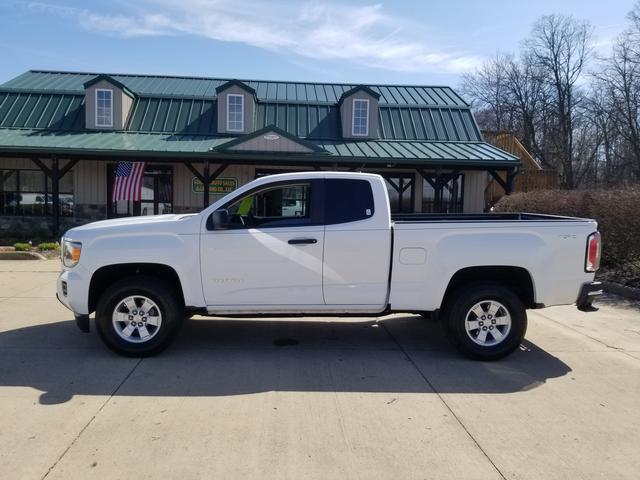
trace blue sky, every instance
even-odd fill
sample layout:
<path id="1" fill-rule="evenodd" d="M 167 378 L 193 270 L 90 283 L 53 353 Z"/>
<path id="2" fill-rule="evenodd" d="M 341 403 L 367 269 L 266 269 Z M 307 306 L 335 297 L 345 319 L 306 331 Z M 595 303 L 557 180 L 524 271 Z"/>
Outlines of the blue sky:
<path id="1" fill-rule="evenodd" d="M 364 83 L 442 84 L 457 85 L 461 75 L 497 53 L 515 51 L 537 17 L 551 13 L 565 13 L 593 22 L 597 49 L 603 53 L 626 24 L 625 14 L 632 8 L 633 1 L 555 0 L 518 1 L 486 0 L 482 2 L 455 0 L 438 1 L 396 0 L 392 2 L 276 0 L 269 1 L 219 0 L 159 0 L 111 1 L 44 0 L 38 2 L 10 0 L 0 0 L 0 83 L 30 69 L 46 69 L 114 73 L 145 73 L 263 79 L 307 80 Z"/>

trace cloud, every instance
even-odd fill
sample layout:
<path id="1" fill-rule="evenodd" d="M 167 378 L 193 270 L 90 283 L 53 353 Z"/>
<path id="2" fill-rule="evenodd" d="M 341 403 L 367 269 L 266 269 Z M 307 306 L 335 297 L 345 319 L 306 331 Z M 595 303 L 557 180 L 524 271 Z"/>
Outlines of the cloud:
<path id="1" fill-rule="evenodd" d="M 441 47 L 411 20 L 390 15 L 380 4 L 352 6 L 315 2 L 297 2 L 289 0 L 277 0 L 266 2 L 235 0 L 139 0 L 134 7 L 121 7 L 124 11 L 105 13 L 47 3 L 33 2 L 28 3 L 31 10 L 72 18 L 88 31 L 125 38 L 148 36 L 165 36 L 186 35 L 203 37 L 218 41 L 240 43 L 286 55 L 291 54 L 302 58 L 351 62 L 370 67 L 407 72 L 454 73 L 470 70 L 482 64 L 480 58 Z"/>

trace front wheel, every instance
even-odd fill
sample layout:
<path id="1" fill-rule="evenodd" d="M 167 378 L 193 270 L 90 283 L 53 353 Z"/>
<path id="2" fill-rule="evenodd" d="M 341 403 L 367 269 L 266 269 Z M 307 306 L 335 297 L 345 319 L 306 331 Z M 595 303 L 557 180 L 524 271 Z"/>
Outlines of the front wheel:
<path id="1" fill-rule="evenodd" d="M 514 351 L 521 343 L 525 335 L 527 327 L 527 317 L 525 308 L 519 297 L 510 289 L 500 284 L 487 282 L 471 284 L 460 288 L 451 295 L 447 300 L 443 318 L 445 330 L 450 341 L 459 351 L 472 358 L 482 360 L 495 360 L 503 357 Z"/>
<path id="2" fill-rule="evenodd" d="M 140 275 L 124 279 L 110 286 L 100 298 L 96 311 L 96 328 L 104 343 L 112 350 L 122 355 L 140 357 L 153 355 L 160 352 L 169 345 L 176 335 L 184 314 L 182 304 L 174 290 L 164 283 L 153 278 Z"/>

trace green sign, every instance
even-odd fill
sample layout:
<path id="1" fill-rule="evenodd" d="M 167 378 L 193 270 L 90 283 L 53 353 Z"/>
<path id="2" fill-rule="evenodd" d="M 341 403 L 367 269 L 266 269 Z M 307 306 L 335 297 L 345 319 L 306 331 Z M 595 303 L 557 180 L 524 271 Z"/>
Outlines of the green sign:
<path id="1" fill-rule="evenodd" d="M 226 178 L 218 178 L 212 181 L 209 185 L 209 193 L 218 195 L 223 194 L 227 194 L 233 191 L 237 188 L 237 178 L 233 177 Z M 204 194 L 204 187 L 203 183 L 196 177 L 192 177 L 192 189 L 193 193 L 200 194 Z"/>

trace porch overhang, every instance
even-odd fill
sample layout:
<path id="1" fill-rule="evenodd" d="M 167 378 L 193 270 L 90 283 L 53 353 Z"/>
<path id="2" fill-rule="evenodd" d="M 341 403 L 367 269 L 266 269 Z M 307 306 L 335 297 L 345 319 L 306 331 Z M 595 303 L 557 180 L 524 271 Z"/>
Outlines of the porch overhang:
<path id="1" fill-rule="evenodd" d="M 480 170 L 489 172 L 509 194 L 512 189 L 514 178 L 520 165 L 518 158 L 484 142 L 437 142 L 390 140 L 345 141 L 300 139 L 274 126 L 268 126 L 251 134 L 240 137 L 116 132 L 62 131 L 19 129 L 0 129 L 0 157 L 29 157 L 52 181 L 55 213 L 54 234 L 58 233 L 58 187 L 60 179 L 77 161 L 88 160 L 109 161 L 138 159 L 148 161 L 184 164 L 204 185 L 204 205 L 208 204 L 208 185 L 230 165 L 245 165 L 313 168 L 319 170 L 325 168 L 345 168 L 350 170 L 371 169 L 409 169 L 417 171 L 438 191 L 442 190 L 448 171 L 452 174 L 464 170 Z M 241 147 L 254 139 L 272 134 L 289 142 L 287 151 L 267 151 Z M 194 162 L 203 164 L 202 173 L 193 167 Z M 498 171 L 506 172 L 506 182 L 498 175 Z M 426 170 L 436 171 L 434 178 L 426 174 Z M 42 159 L 50 159 L 50 166 L 43 164 Z M 58 164 L 62 159 L 67 161 L 64 165 Z"/>
<path id="2" fill-rule="evenodd" d="M 73 158 L 90 160 L 152 158 L 158 161 L 180 162 L 185 161 L 201 162 L 208 161 L 231 164 L 308 165 L 348 167 L 366 164 L 379 166 L 460 168 L 478 170 L 516 170 L 520 165 L 520 159 L 484 142 L 433 142 L 402 140 L 338 141 L 292 139 L 311 150 L 303 152 L 255 151 L 230 151 L 229 147 L 241 143 L 248 136 L 234 137 L 191 135 L 176 135 L 120 132 L 66 132 L 22 129 L 0 129 L 0 156 L 7 157 Z M 265 128 L 263 133 L 270 131 L 281 132 L 272 128 Z"/>

